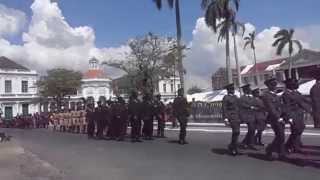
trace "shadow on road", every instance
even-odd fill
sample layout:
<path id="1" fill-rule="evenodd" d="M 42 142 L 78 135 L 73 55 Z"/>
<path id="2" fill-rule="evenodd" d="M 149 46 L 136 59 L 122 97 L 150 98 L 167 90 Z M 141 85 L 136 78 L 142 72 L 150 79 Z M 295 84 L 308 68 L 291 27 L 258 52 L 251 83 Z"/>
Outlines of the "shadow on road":
<path id="1" fill-rule="evenodd" d="M 219 155 L 229 155 L 230 157 L 230 154 L 228 150 L 227 149 L 219 148 L 213 148 L 212 147 L 211 152 Z M 238 156 L 241 155 L 243 155 L 243 153 L 239 153 Z"/>

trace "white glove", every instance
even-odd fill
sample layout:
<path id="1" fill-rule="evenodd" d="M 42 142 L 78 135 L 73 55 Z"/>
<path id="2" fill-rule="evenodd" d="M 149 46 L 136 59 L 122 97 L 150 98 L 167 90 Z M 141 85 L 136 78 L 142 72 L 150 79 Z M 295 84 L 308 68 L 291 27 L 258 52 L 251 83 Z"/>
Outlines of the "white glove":
<path id="1" fill-rule="evenodd" d="M 290 125 L 291 124 L 293 124 L 293 119 L 291 117 L 289 120 Z"/>
<path id="2" fill-rule="evenodd" d="M 226 117 L 224 120 L 225 125 L 229 125 L 229 121 Z"/>
<path id="3" fill-rule="evenodd" d="M 279 118 L 278 121 L 278 122 L 282 123 L 284 121 L 283 118 Z"/>

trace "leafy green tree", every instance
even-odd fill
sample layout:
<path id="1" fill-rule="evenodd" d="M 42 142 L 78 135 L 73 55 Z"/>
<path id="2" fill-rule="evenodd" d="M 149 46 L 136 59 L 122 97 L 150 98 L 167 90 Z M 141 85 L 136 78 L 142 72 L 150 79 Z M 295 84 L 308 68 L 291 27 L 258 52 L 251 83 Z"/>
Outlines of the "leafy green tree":
<path id="1" fill-rule="evenodd" d="M 205 21 L 208 26 L 215 32 L 213 33 L 217 33 L 219 27 L 218 26 L 218 22 L 225 20 L 227 22 L 235 22 L 236 13 L 239 8 L 240 0 L 202 0 L 201 6 L 205 11 Z M 224 39 L 226 43 L 226 61 L 227 75 L 228 83 L 231 83 L 233 80 L 231 65 L 230 58 L 230 38 L 229 36 L 230 26 L 226 25 L 222 25 L 220 28 L 219 33 L 219 39 Z"/>
<path id="2" fill-rule="evenodd" d="M 66 96 L 72 95 L 76 94 L 81 85 L 82 74 L 80 72 L 76 71 L 58 68 L 56 69 L 52 69 L 47 71 L 47 75 L 41 77 L 37 84 L 39 91 L 41 97 L 46 98 L 52 98 L 55 102 L 57 105 L 58 110 L 60 110 L 62 105 L 65 101 Z"/>
<path id="3" fill-rule="evenodd" d="M 173 53 L 175 48 L 176 40 L 172 38 L 160 37 L 151 33 L 149 33 L 142 37 L 138 37 L 129 41 L 128 45 L 130 48 L 130 53 L 124 58 L 126 59 L 118 60 L 105 61 L 102 63 L 122 70 L 126 73 L 125 77 L 118 80 L 123 88 L 127 86 L 128 90 L 133 89 L 141 91 L 145 93 L 149 93 L 153 94 L 156 87 L 156 83 L 159 79 L 172 76 L 172 64 L 174 64 L 175 58 Z M 123 83 L 128 81 L 131 83 Z M 123 84 L 127 84 L 124 87 Z"/>
<path id="4" fill-rule="evenodd" d="M 294 29 L 286 30 L 288 29 L 283 29 L 279 31 L 274 35 L 275 40 L 272 46 L 277 48 L 277 55 L 281 55 L 285 46 L 288 46 L 289 58 L 289 78 L 292 78 L 292 56 L 294 49 L 293 45 L 296 45 L 298 48 L 299 53 L 302 49 L 302 45 L 300 42 L 300 41 L 293 39 L 294 31 Z"/>
<path id="5" fill-rule="evenodd" d="M 177 40 L 176 42 L 177 46 L 177 56 L 178 60 L 177 67 L 179 74 L 180 79 L 181 87 L 185 88 L 184 77 L 185 71 L 182 60 L 183 60 L 183 54 L 182 52 L 184 48 L 183 49 L 182 42 L 182 36 L 180 10 L 180 0 L 167 0 L 168 4 L 171 9 L 175 8 L 176 22 Z M 162 2 L 165 0 L 153 0 L 156 4 L 159 10 L 160 9 L 162 8 Z"/>
<path id="6" fill-rule="evenodd" d="M 248 47 L 250 44 L 250 48 L 252 49 L 254 57 L 254 72 L 255 76 L 254 77 L 255 83 L 257 86 L 258 81 L 256 65 L 257 64 L 256 51 L 255 42 L 256 36 L 256 32 L 254 31 L 250 33 L 249 32 L 248 36 L 247 36 L 244 38 L 245 42 L 244 49 Z"/>

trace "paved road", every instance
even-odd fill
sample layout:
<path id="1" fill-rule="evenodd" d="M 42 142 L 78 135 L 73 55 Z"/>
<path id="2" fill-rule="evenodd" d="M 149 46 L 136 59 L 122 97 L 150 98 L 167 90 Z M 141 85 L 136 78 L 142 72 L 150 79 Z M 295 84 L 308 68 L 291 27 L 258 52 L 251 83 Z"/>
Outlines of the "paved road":
<path id="1" fill-rule="evenodd" d="M 167 131 L 168 139 L 161 139 L 140 143 L 89 140 L 83 135 L 50 132 L 42 129 L 38 130 L 7 130 L 22 147 L 36 155 L 42 160 L 47 162 L 62 172 L 66 180 L 142 180 L 146 179 L 151 180 L 210 180 L 214 179 L 221 180 L 246 180 L 257 179 L 261 180 L 280 179 L 296 180 L 307 179 L 320 179 L 320 147 L 310 147 L 320 145 L 320 140 L 319 131 L 314 131 L 309 135 L 303 137 L 304 144 L 311 146 L 304 149 L 307 154 L 303 155 L 290 155 L 290 161 L 286 162 L 275 161 L 271 162 L 263 160 L 263 150 L 257 152 L 251 151 L 244 151 L 242 156 L 235 157 L 231 157 L 225 154 L 225 148 L 229 141 L 230 133 L 224 128 L 212 129 L 202 132 L 203 128 L 189 133 L 188 137 L 190 144 L 183 146 L 176 144 L 174 141 L 177 135 L 177 131 Z M 265 141 L 270 141 L 272 135 L 268 134 L 265 137 Z"/>

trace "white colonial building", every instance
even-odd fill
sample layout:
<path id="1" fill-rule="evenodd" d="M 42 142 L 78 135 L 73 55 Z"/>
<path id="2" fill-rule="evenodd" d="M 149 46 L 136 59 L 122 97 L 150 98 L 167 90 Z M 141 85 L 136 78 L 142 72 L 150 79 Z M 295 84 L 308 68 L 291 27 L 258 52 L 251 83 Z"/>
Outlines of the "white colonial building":
<path id="1" fill-rule="evenodd" d="M 160 80 L 159 79 L 158 86 L 156 89 L 156 94 L 160 94 L 162 99 L 164 102 L 173 101 L 173 100 L 177 94 L 178 89 L 181 87 L 180 78 L 177 76 L 173 76 L 169 78 L 165 78 Z"/>
<path id="2" fill-rule="evenodd" d="M 96 103 L 98 101 L 101 96 L 103 96 L 107 99 L 110 99 L 113 95 L 112 89 L 111 86 L 112 80 L 109 78 L 107 76 L 101 67 L 98 60 L 94 58 L 93 58 L 89 60 L 89 69 L 83 75 L 82 83 L 80 93 L 81 96 L 87 99 L 89 97 L 93 97 Z"/>
<path id="3" fill-rule="evenodd" d="M 39 111 L 39 102 L 37 92 L 36 81 L 37 83 L 38 76 L 37 72 L 33 70 L 29 70 L 29 69 L 5 57 L 0 57 L 0 107 L 1 111 L 0 112 L 5 119 L 10 119 L 15 116 L 19 114 L 31 114 Z"/>
<path id="4" fill-rule="evenodd" d="M 89 60 L 89 67 L 87 71 L 83 73 L 83 77 L 81 81 L 82 82 L 81 87 L 78 91 L 76 96 L 72 96 L 70 97 L 71 99 L 70 103 L 69 108 L 73 109 L 73 108 L 82 98 L 87 99 L 90 97 L 94 99 L 94 103 L 95 102 L 99 101 L 100 97 L 105 97 L 107 100 L 112 98 L 113 97 L 113 93 L 111 85 L 112 84 L 112 80 L 108 77 L 107 76 L 104 71 L 103 71 L 99 62 L 96 58 L 93 58 Z"/>

